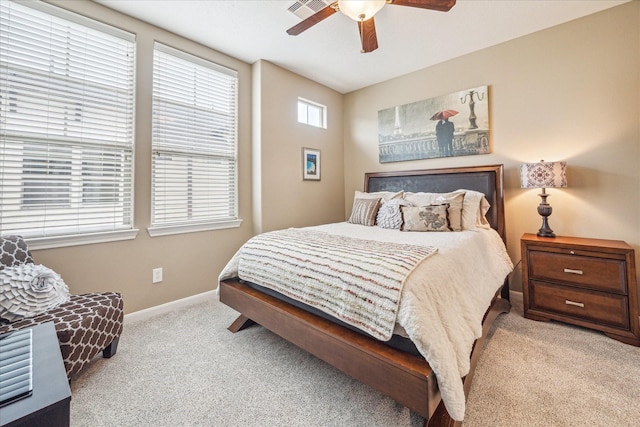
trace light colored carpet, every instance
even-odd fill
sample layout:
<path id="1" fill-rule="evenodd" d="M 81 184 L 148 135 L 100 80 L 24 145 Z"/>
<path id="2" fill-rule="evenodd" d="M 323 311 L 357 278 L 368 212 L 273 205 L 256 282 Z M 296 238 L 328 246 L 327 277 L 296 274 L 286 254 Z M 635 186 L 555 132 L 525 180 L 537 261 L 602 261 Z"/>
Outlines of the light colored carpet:
<path id="1" fill-rule="evenodd" d="M 487 344 L 477 367 L 468 400 L 465 427 L 510 426 L 574 426 L 607 427 L 640 426 L 640 348 L 618 342 L 598 332 L 554 322 L 536 322 L 522 317 L 522 306 L 513 306 L 511 313 L 499 317 L 494 324 Z"/>
<path id="2" fill-rule="evenodd" d="M 71 427 L 137 426 L 419 426 L 423 420 L 383 395 L 354 380 L 262 328 L 255 326 L 234 335 L 226 329 L 238 313 L 215 301 L 200 304 L 125 326 L 117 354 L 111 359 L 97 359 L 72 381 Z M 640 349 L 613 341 L 600 334 L 559 324 L 532 322 L 514 311 L 498 318 L 479 364 L 470 395 L 465 426 L 632 426 L 640 417 L 640 409 L 637 404 L 640 393 Z"/>

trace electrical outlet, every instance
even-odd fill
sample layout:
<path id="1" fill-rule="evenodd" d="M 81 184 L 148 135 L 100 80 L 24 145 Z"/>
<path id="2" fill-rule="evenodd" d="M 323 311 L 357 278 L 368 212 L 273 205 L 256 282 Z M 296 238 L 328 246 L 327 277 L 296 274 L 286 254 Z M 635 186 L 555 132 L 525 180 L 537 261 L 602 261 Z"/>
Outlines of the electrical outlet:
<path id="1" fill-rule="evenodd" d="M 162 282 L 163 278 L 163 269 L 161 268 L 154 268 L 152 271 L 152 283 L 157 283 Z"/>

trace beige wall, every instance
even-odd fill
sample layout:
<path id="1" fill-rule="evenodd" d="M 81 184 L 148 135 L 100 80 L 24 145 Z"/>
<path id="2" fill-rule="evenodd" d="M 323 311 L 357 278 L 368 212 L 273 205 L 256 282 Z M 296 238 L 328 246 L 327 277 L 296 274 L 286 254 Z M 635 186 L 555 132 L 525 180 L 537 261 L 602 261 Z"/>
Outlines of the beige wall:
<path id="1" fill-rule="evenodd" d="M 505 167 L 506 220 L 508 249 L 514 263 L 520 260 L 519 237 L 526 232 L 536 232 L 542 222 L 535 209 L 540 201 L 537 190 L 524 190 L 519 187 L 518 166 L 522 162 L 566 160 L 568 164 L 568 189 L 550 189 L 549 201 L 553 208 L 550 225 L 558 235 L 565 235 L 624 240 L 636 249 L 636 264 L 640 265 L 640 80 L 640 2 L 631 2 L 624 5 L 465 56 L 345 95 L 345 165 L 345 215 L 349 214 L 354 190 L 362 190 L 364 172 L 386 170 L 399 170 L 502 163 Z M 378 160 L 377 133 L 377 114 L 379 110 L 470 88 L 488 84 L 490 88 L 491 154 L 485 155 L 380 164 Z M 520 270 L 516 269 L 512 288 L 521 289 Z"/>
<path id="2" fill-rule="evenodd" d="M 135 240 L 33 251 L 36 262 L 46 265 L 61 274 L 73 293 L 111 290 L 123 293 L 126 313 L 128 313 L 211 290 L 217 286 L 217 276 L 237 248 L 249 238 L 252 232 L 251 191 L 250 171 L 251 165 L 251 69 L 250 65 L 88 1 L 51 1 L 56 4 L 89 17 L 114 25 L 137 34 L 137 54 L 135 160 L 135 227 L 140 230 Z M 150 238 L 146 230 L 150 223 L 151 119 L 152 63 L 154 39 L 161 42 L 236 70 L 239 75 L 239 132 L 238 136 L 239 182 L 239 215 L 243 222 L 240 228 Z M 151 284 L 152 270 L 155 266 L 164 268 L 164 281 L 158 284 Z"/>
<path id="3" fill-rule="evenodd" d="M 344 208 L 343 95 L 322 85 L 293 73 L 266 61 L 259 61 L 253 65 L 254 96 L 253 101 L 253 166 L 255 232 L 344 221 Z M 327 128 L 323 129 L 297 123 L 297 101 L 299 97 L 327 106 Z M 317 149 L 321 151 L 321 181 L 303 181 L 302 152 L 303 147 Z"/>

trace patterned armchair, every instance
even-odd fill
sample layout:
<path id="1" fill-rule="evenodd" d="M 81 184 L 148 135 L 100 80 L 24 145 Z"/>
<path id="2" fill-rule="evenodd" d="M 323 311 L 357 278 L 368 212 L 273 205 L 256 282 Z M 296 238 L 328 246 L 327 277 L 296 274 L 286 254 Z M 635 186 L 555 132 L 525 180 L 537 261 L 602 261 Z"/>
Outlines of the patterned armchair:
<path id="1" fill-rule="evenodd" d="M 70 300 L 34 317 L 28 317 L 10 322 L 0 319 L 0 334 L 33 326 L 42 323 L 52 321 L 55 326 L 68 379 L 80 372 L 84 366 L 101 352 L 105 358 L 109 358 L 116 354 L 119 338 L 123 329 L 123 301 L 120 293 L 108 292 L 71 295 Z M 0 240 L 0 270 L 6 267 L 11 267 L 26 263 L 33 263 L 33 259 L 23 238 L 19 236 L 2 236 Z"/>

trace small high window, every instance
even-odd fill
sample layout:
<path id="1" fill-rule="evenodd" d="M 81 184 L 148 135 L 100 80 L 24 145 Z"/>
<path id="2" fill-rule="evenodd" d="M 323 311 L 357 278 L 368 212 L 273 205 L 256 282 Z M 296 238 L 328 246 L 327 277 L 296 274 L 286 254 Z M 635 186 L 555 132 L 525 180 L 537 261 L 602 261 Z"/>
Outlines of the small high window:
<path id="1" fill-rule="evenodd" d="M 298 122 L 320 128 L 326 129 L 326 111 L 327 107 L 323 105 L 302 98 L 298 98 Z"/>

